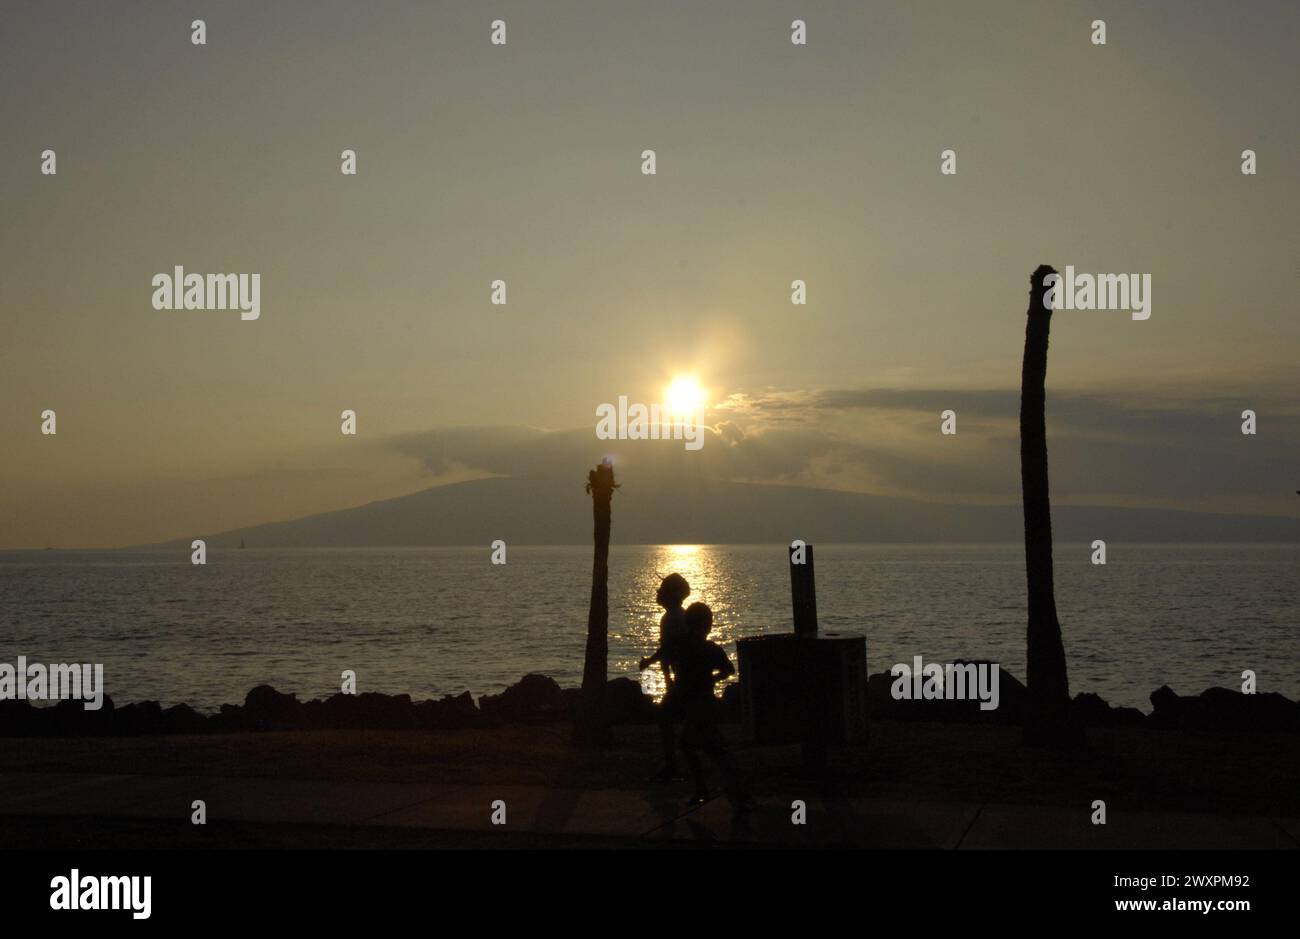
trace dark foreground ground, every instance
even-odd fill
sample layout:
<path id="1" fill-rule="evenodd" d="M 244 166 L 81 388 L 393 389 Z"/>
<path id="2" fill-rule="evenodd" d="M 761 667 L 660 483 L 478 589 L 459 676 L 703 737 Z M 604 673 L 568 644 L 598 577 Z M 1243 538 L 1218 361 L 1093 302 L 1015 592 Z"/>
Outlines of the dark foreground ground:
<path id="1" fill-rule="evenodd" d="M 723 798 L 693 810 L 683 805 L 690 788 L 683 782 L 663 786 L 648 782 L 659 752 L 654 725 L 618 726 L 616 748 L 598 756 L 572 750 L 568 723 L 413 731 L 303 731 L 132 737 L 0 739 L 0 840 L 8 848 L 43 847 L 382 847 L 403 848 L 852 845 L 882 847 L 1300 847 L 1300 746 L 1294 733 L 1239 734 L 1127 727 L 1091 728 L 1087 748 L 1074 753 L 1025 749 L 1014 726 L 879 720 L 872 723 L 869 744 L 832 750 L 828 772 L 817 778 L 802 773 L 797 747 L 733 747 L 761 805 L 754 816 L 737 824 Z M 490 824 L 491 804 L 500 797 L 509 807 L 506 825 Z M 192 799 L 205 800 L 207 825 L 191 824 Z M 1091 824 L 1093 800 L 1106 801 L 1107 825 Z M 792 825 L 794 801 L 807 806 L 808 824 Z"/>

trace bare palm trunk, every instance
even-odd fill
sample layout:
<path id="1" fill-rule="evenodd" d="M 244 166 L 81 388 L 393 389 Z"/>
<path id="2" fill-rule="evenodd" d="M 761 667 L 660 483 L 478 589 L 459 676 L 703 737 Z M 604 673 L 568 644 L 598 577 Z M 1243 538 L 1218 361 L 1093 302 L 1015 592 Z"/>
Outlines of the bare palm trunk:
<path id="1" fill-rule="evenodd" d="M 611 527 L 611 502 L 615 484 L 612 464 L 607 460 L 589 473 L 587 491 L 592 495 L 594 526 L 594 552 L 591 593 L 583 674 L 581 708 L 574 735 L 575 742 L 583 746 L 601 748 L 610 746 L 612 739 L 605 699 L 607 679 L 608 639 L 608 556 Z"/>
<path id="2" fill-rule="evenodd" d="M 1071 722 L 1067 668 L 1055 603 L 1045 418 L 1045 384 L 1051 311 L 1046 301 L 1045 277 L 1057 272 L 1044 264 L 1032 274 L 1023 364 L 1020 421 L 1021 463 L 1028 600 L 1027 653 L 1027 702 L 1025 742 L 1032 745 L 1069 745 L 1083 741 L 1081 730 Z"/>

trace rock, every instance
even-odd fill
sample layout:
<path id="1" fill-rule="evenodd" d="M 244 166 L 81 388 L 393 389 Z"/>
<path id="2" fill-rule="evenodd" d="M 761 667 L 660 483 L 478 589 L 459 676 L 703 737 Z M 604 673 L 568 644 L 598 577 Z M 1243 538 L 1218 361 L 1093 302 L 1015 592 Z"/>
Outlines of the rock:
<path id="1" fill-rule="evenodd" d="M 296 695 L 280 693 L 268 685 L 259 685 L 248 692 L 243 708 L 242 719 L 244 726 L 257 730 L 278 729 L 287 729 L 297 726 L 299 722 L 301 704 L 297 699 Z"/>
<path id="2" fill-rule="evenodd" d="M 611 724 L 632 724 L 651 723 L 656 720 L 656 707 L 652 698 L 643 692 L 639 683 L 628 677 L 620 677 L 608 681 L 606 688 L 606 702 Z"/>
<path id="3" fill-rule="evenodd" d="M 1175 728 L 1181 725 L 1184 702 L 1169 686 L 1165 685 L 1151 693 L 1150 699 L 1154 709 L 1148 719 L 1152 727 L 1167 728 Z"/>
<path id="4" fill-rule="evenodd" d="M 78 699 L 38 707 L 26 700 L 0 700 L 0 736 L 85 736 L 101 734 L 184 734 L 274 729 L 429 729 L 483 726 L 506 721 L 534 723 L 572 718 L 581 703 L 581 689 L 561 689 L 551 677 L 530 673 L 498 695 L 484 695 L 477 704 L 469 692 L 415 703 L 409 696 L 368 692 L 360 695 L 335 694 L 326 699 L 299 702 L 296 695 L 280 693 L 266 684 L 250 690 L 243 705 L 222 705 L 218 714 L 205 716 L 184 703 L 163 710 L 157 701 L 143 701 L 117 709 L 107 695 L 100 710 L 87 711 Z M 1150 694 L 1153 710 L 1149 718 L 1136 708 L 1113 707 L 1095 693 L 1077 693 L 1070 706 L 1080 724 L 1094 726 L 1135 726 L 1225 732 L 1300 732 L 1300 704 L 1275 693 L 1246 694 L 1214 687 L 1193 698 L 1181 697 L 1165 685 Z M 999 668 L 999 708 L 982 712 L 977 699 L 894 700 L 891 692 L 895 679 L 887 671 L 869 676 L 865 693 L 872 719 L 1022 722 L 1027 692 L 1017 677 Z M 657 720 L 657 706 L 634 679 L 621 676 L 608 682 L 606 691 L 611 723 L 648 723 Z M 732 723 L 741 719 L 741 691 L 738 683 L 729 683 L 716 701 L 718 720 Z M 953 664 L 992 664 L 978 660 L 956 660 Z"/>
<path id="5" fill-rule="evenodd" d="M 479 698 L 478 706 L 483 715 L 501 720 L 530 722 L 556 720 L 566 716 L 566 707 L 563 693 L 558 684 L 550 677 L 537 674 L 527 674 L 516 684 L 507 688 L 498 695 L 485 695 Z"/>
<path id="6" fill-rule="evenodd" d="M 1112 707 L 1096 693 L 1080 693 L 1072 700 L 1072 712 L 1076 721 L 1084 726 L 1131 726 L 1146 723 L 1146 717 L 1139 709 L 1122 707 Z"/>
<path id="7" fill-rule="evenodd" d="M 897 702 L 892 698 L 891 689 L 894 678 L 887 672 L 881 672 L 869 676 L 867 680 L 866 697 L 867 707 L 869 715 L 873 717 L 894 719 L 903 715 L 896 713 Z"/>
<path id="8" fill-rule="evenodd" d="M 1023 723 L 1027 692 L 1024 685 L 1012 674 L 999 666 L 998 673 L 998 707 L 991 710 L 981 710 L 979 698 L 971 697 L 960 699 L 895 699 L 891 691 L 897 679 L 887 671 L 868 676 L 866 695 L 869 717 L 902 720 L 959 721 L 990 721 L 1002 723 Z M 986 660 L 959 660 L 953 660 L 952 665 L 993 665 Z"/>
<path id="9" fill-rule="evenodd" d="M 214 729 L 225 732 L 230 732 L 244 729 L 245 723 L 243 708 L 238 705 L 224 704 L 220 706 L 219 713 L 213 719 Z"/>
<path id="10" fill-rule="evenodd" d="M 562 694 L 567 718 L 572 719 L 578 715 L 581 707 L 582 694 L 580 688 L 567 688 L 562 690 Z"/>
<path id="11" fill-rule="evenodd" d="M 1275 692 L 1247 694 L 1219 687 L 1211 688 L 1194 698 L 1180 697 L 1165 685 L 1150 695 L 1155 709 L 1149 719 L 1152 726 L 1169 729 L 1244 732 L 1284 732 L 1300 730 L 1300 705 Z"/>
<path id="12" fill-rule="evenodd" d="M 1248 694 L 1219 687 L 1206 689 L 1198 698 L 1185 700 L 1181 726 L 1192 729 L 1243 732 L 1266 732 L 1295 731 L 1300 724 L 1300 706 L 1275 692 Z"/>
<path id="13" fill-rule="evenodd" d="M 1109 723 L 1110 713 L 1110 705 L 1095 693 L 1078 693 L 1072 701 L 1072 710 L 1075 720 L 1087 726 L 1101 726 Z"/>
<path id="14" fill-rule="evenodd" d="M 305 729 L 327 729 L 331 726 L 327 720 L 325 714 L 326 700 L 313 699 L 301 703 L 297 716 L 300 726 Z"/>
<path id="15" fill-rule="evenodd" d="M 1024 722 L 1028 697 L 1027 688 L 1018 678 L 1004 667 L 999 664 L 998 677 L 999 704 L 994 711 L 978 711 L 989 719 L 1005 723 L 1020 724 Z M 995 664 L 984 660 L 969 660 L 971 664 Z M 965 660 L 955 660 L 955 664 L 964 664 Z"/>
<path id="16" fill-rule="evenodd" d="M 310 725 L 323 729 L 354 729 L 359 727 L 360 714 L 357 704 L 357 696 L 339 692 L 322 701 L 312 701 L 304 705 L 304 718 Z"/>
<path id="17" fill-rule="evenodd" d="M 25 699 L 6 699 L 0 701 L 0 736 L 28 736 L 35 729 L 35 719 L 31 702 Z"/>
<path id="18" fill-rule="evenodd" d="M 194 734 L 206 732 L 208 728 L 208 718 L 200 714 L 188 705 L 182 703 L 166 709 L 162 713 L 162 719 L 166 733 L 179 734 Z"/>
<path id="19" fill-rule="evenodd" d="M 1145 726 L 1148 720 L 1147 715 L 1137 708 L 1120 706 L 1112 708 L 1112 715 L 1113 723 L 1118 726 Z"/>
<path id="20" fill-rule="evenodd" d="M 394 729 L 409 729 L 416 725 L 416 715 L 409 693 L 393 696 L 377 693 L 366 692 L 356 696 L 358 708 L 363 727 L 371 728 Z"/>
<path id="21" fill-rule="evenodd" d="M 408 729 L 420 726 L 420 713 L 408 694 L 394 696 L 373 692 L 358 694 L 337 693 L 322 701 L 310 701 L 302 705 L 301 721 L 306 726 L 324 729 Z"/>
<path id="22" fill-rule="evenodd" d="M 458 695 L 446 695 L 437 703 L 444 713 L 456 722 L 453 726 L 466 726 L 481 723 L 482 714 L 470 693 L 466 691 Z"/>
<path id="23" fill-rule="evenodd" d="M 439 700 L 427 700 L 416 705 L 417 719 L 418 726 L 426 728 L 453 728 L 479 725 L 483 723 L 483 717 L 469 692 L 464 692 L 459 695 L 447 695 Z"/>
<path id="24" fill-rule="evenodd" d="M 60 700 L 51 705 L 35 706 L 27 699 L 0 701 L 0 736 L 93 736 L 109 734 L 113 731 L 114 708 L 111 698 L 104 696 L 100 709 L 86 710 L 85 701 L 78 699 Z"/>
<path id="25" fill-rule="evenodd" d="M 116 711 L 112 730 L 117 734 L 133 736 L 159 734 L 166 732 L 167 728 L 160 703 L 156 701 L 145 701 L 129 704 Z"/>

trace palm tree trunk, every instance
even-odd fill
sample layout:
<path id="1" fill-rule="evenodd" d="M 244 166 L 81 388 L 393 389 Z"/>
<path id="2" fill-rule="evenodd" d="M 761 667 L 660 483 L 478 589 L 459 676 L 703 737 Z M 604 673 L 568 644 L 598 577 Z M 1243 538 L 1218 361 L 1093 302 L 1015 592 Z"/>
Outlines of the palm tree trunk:
<path id="1" fill-rule="evenodd" d="M 1025 738 L 1027 744 L 1042 746 L 1069 745 L 1083 741 L 1081 731 L 1071 720 L 1067 668 L 1054 596 L 1052 543 L 1045 419 L 1045 384 L 1051 312 L 1046 300 L 1045 277 L 1057 272 L 1044 264 L 1032 274 L 1023 364 L 1020 421 L 1020 445 L 1028 602 L 1027 651 L 1027 700 Z"/>
<path id="2" fill-rule="evenodd" d="M 602 748 L 613 744 L 605 700 L 607 679 L 608 645 L 608 556 L 611 527 L 611 501 L 615 485 L 612 464 L 607 460 L 589 473 L 587 491 L 592 495 L 594 527 L 594 555 L 582 687 L 582 698 L 579 719 L 575 725 L 574 742 L 587 747 Z"/>

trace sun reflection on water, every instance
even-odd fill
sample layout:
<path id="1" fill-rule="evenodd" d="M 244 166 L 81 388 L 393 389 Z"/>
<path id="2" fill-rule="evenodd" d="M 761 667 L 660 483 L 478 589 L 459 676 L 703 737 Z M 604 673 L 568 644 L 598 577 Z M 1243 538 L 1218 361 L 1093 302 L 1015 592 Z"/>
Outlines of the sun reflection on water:
<path id="1" fill-rule="evenodd" d="M 742 601 L 743 586 L 732 581 L 725 566 L 720 563 L 716 548 L 708 545 L 666 545 L 657 547 L 649 564 L 634 575 L 631 596 L 626 598 L 633 626 L 629 638 L 649 655 L 658 647 L 660 620 L 665 610 L 656 603 L 656 594 L 661 580 L 671 572 L 684 576 L 692 590 L 683 605 L 703 601 L 712 608 L 714 625 L 709 639 L 725 647 L 732 643 L 738 633 L 737 610 Z M 640 673 L 643 691 L 659 700 L 665 691 L 663 673 L 657 665 Z"/>

